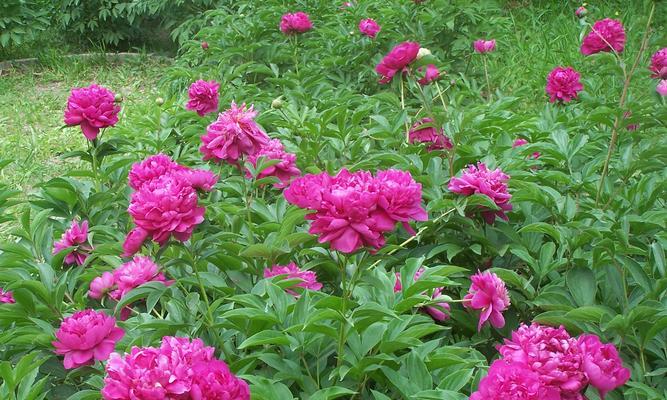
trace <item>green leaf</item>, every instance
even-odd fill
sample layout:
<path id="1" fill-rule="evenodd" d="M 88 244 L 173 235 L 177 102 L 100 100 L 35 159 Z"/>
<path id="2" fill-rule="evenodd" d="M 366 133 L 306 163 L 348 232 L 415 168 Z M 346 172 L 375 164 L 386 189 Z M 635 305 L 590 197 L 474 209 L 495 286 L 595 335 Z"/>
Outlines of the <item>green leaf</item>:
<path id="1" fill-rule="evenodd" d="M 356 392 L 346 388 L 338 386 L 329 387 L 324 389 L 319 390 L 312 395 L 309 399 L 312 400 L 324 400 L 335 399 L 343 396 L 356 394 Z"/>
<path id="2" fill-rule="evenodd" d="M 586 306 L 594 304 L 597 290 L 597 286 L 594 272 L 590 268 L 584 267 L 576 267 L 569 270 L 567 274 L 567 285 L 578 306 Z"/>
<path id="3" fill-rule="evenodd" d="M 258 333 L 252 336 L 245 340 L 242 344 L 237 347 L 240 349 L 242 349 L 255 346 L 271 344 L 269 345 L 287 345 L 291 343 L 288 337 L 285 333 L 272 330 L 266 330 Z"/>

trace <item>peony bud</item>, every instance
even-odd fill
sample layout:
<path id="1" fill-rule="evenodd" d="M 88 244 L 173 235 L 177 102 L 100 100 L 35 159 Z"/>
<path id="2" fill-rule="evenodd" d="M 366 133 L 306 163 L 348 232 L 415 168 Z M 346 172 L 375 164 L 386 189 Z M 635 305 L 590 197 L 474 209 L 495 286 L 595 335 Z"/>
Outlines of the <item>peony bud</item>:
<path id="1" fill-rule="evenodd" d="M 582 18 L 587 15 L 587 10 L 582 4 L 582 6 L 578 8 L 575 12 L 575 14 L 578 18 Z"/>
<path id="2" fill-rule="evenodd" d="M 114 97 L 114 102 L 119 103 L 121 103 L 123 100 L 123 95 L 119 93 L 116 93 Z"/>
<path id="3" fill-rule="evenodd" d="M 164 99 L 161 97 L 157 97 L 155 101 L 158 106 L 160 106 L 164 104 Z"/>
<path id="4" fill-rule="evenodd" d="M 209 44 L 205 41 L 202 41 L 201 44 L 201 46 L 203 50 L 207 50 L 209 48 Z"/>
<path id="5" fill-rule="evenodd" d="M 432 54 L 430 50 L 426 48 L 420 48 L 417 55 L 416 59 L 418 60 L 424 58 L 422 57 L 428 56 Z"/>
<path id="6" fill-rule="evenodd" d="M 283 103 L 281 99 L 279 98 L 277 98 L 272 101 L 271 106 L 274 109 L 281 109 L 283 105 Z"/>

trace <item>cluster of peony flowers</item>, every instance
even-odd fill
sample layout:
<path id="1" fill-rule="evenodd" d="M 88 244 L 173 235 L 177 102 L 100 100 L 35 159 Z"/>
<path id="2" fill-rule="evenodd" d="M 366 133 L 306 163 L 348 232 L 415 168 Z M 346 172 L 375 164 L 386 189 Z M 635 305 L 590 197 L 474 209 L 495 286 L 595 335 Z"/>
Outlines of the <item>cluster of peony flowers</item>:
<path id="1" fill-rule="evenodd" d="M 159 266 L 152 261 L 149 257 L 143 256 L 135 256 L 131 261 L 124 263 L 119 266 L 112 272 L 105 272 L 91 281 L 88 296 L 95 299 L 101 299 L 107 295 L 115 301 L 119 301 L 128 293 L 132 290 L 148 282 L 161 282 L 167 286 L 171 285 L 174 281 L 168 281 L 161 271 Z"/>
<path id="2" fill-rule="evenodd" d="M 301 270 L 293 261 L 287 265 L 274 265 L 270 268 L 266 268 L 264 271 L 264 278 L 271 278 L 277 276 L 283 276 L 287 279 L 295 279 L 301 281 L 291 286 L 297 288 L 301 288 L 305 290 L 312 290 L 317 291 L 322 288 L 322 284 L 317 281 L 317 276 L 314 271 L 306 270 Z M 286 291 L 296 297 L 298 293 L 290 288 L 287 288 Z"/>
<path id="3" fill-rule="evenodd" d="M 69 229 L 66 230 L 62 235 L 60 240 L 54 243 L 54 248 L 52 253 L 56 254 L 68 248 L 74 247 L 66 256 L 64 260 L 65 263 L 70 265 L 74 264 L 83 265 L 89 254 L 93 249 L 92 245 L 88 243 L 88 221 L 84 220 L 80 224 L 75 220 L 73 220 Z"/>
<path id="4" fill-rule="evenodd" d="M 581 53 L 585 55 L 590 55 L 602 52 L 612 52 L 621 53 L 624 49 L 626 41 L 626 34 L 623 26 L 621 22 L 614 19 L 607 18 L 596 22 L 592 25 L 592 30 L 584 39 L 581 46 Z"/>
<path id="5" fill-rule="evenodd" d="M 124 354 L 112 353 L 105 368 L 106 373 L 102 390 L 102 396 L 106 400 L 169 399 L 214 400 L 212 399 L 250 400 L 250 393 L 247 383 L 233 374 L 225 362 L 214 358 L 214 348 L 207 346 L 199 339 L 190 340 L 189 338 L 167 336 L 162 338 L 160 347 L 132 347 L 130 353 Z"/>
<path id="6" fill-rule="evenodd" d="M 101 361 L 106 360 L 114 350 L 116 343 L 124 336 L 124 332 L 121 328 L 117 327 L 115 318 L 94 310 L 90 309 L 76 312 L 71 316 L 64 319 L 55 335 L 56 340 L 52 342 L 57 355 L 64 355 L 64 369 L 71 369 L 93 364 L 95 360 Z"/>
<path id="7" fill-rule="evenodd" d="M 472 283 L 468 293 L 464 298 L 463 307 L 479 310 L 481 310 L 478 325 L 478 332 L 482 327 L 488 320 L 494 328 L 502 328 L 505 324 L 505 320 L 502 314 L 510 305 L 510 299 L 504 282 L 494 273 L 487 271 L 475 274 L 470 277 Z"/>
<path id="8" fill-rule="evenodd" d="M 118 122 L 118 114 L 121 108 L 115 104 L 115 94 L 108 89 L 94 84 L 87 87 L 72 89 L 67 102 L 67 106 L 64 115 L 64 123 L 69 126 L 74 126 L 78 125 L 87 139 L 91 141 L 96 139 L 101 129 L 106 127 L 113 126 Z"/>
<path id="9" fill-rule="evenodd" d="M 476 165 L 470 165 L 467 170 L 464 170 L 461 177 L 452 177 L 448 185 L 448 189 L 453 192 L 467 196 L 478 194 L 486 195 L 501 209 L 495 210 L 482 209 L 481 213 L 486 223 L 492 224 L 497 216 L 504 220 L 509 220 L 505 213 L 512 210 L 512 206 L 509 202 L 512 196 L 508 192 L 507 181 L 511 178 L 498 168 L 490 171 L 484 163 L 480 162 Z"/>
<path id="10" fill-rule="evenodd" d="M 123 245 L 124 252 L 122 256 L 129 257 L 138 252 L 145 241 L 150 237 L 161 245 L 167 242 L 172 236 L 178 240 L 183 241 L 188 240 L 192 234 L 194 227 L 204 220 L 205 209 L 198 206 L 197 190 L 210 191 L 217 181 L 217 176 L 208 170 L 193 169 L 177 164 L 164 154 L 159 154 L 148 157 L 143 161 L 133 165 L 128 176 L 128 183 L 135 191 L 132 195 L 128 211 L 137 226 L 127 236 Z"/>
<path id="11" fill-rule="evenodd" d="M 496 41 L 495 39 L 489 40 L 480 39 L 473 42 L 473 47 L 475 52 L 481 54 L 483 54 L 495 51 L 496 47 Z"/>
<path id="12" fill-rule="evenodd" d="M 277 139 L 270 140 L 255 153 L 248 156 L 248 162 L 257 167 L 258 160 L 262 158 L 268 161 L 275 161 L 276 163 L 265 168 L 258 172 L 257 179 L 273 176 L 279 179 L 279 182 L 275 183 L 274 187 L 279 188 L 283 188 L 287 186 L 293 177 L 298 176 L 302 173 L 296 166 L 296 154 L 285 152 L 282 143 Z M 252 175 L 247 171 L 246 176 L 250 177 Z"/>
<path id="13" fill-rule="evenodd" d="M 444 133 L 443 128 L 437 129 L 433 126 L 434 122 L 431 118 L 423 118 L 412 126 L 409 132 L 409 142 L 414 144 L 417 143 L 421 143 L 428 144 L 427 151 L 444 150 L 451 149 L 453 146 L 449 138 Z"/>
<path id="14" fill-rule="evenodd" d="M 583 392 L 589 384 L 595 387 L 603 400 L 607 392 L 625 384 L 630 376 L 630 371 L 624 367 L 614 344 L 603 344 L 596 335 L 584 335 L 574 339 L 563 327 L 555 328 L 534 323 L 529 326 L 522 324 L 499 349 L 502 358 L 493 362 L 486 377 L 481 380 L 478 391 L 471 395 L 470 400 L 503 399 L 534 400 L 585 400 Z"/>
<path id="15" fill-rule="evenodd" d="M 420 47 L 419 43 L 415 42 L 403 42 L 392 49 L 381 61 L 375 68 L 376 72 L 381 76 L 379 83 L 384 84 L 391 82 L 396 73 L 400 72 L 402 73 L 406 70 L 407 66 L 416 60 Z"/>
<path id="16" fill-rule="evenodd" d="M 255 154 L 264 146 L 268 144 L 269 138 L 254 120 L 257 114 L 251 105 L 248 109 L 244 103 L 239 108 L 233 101 L 231 108 L 219 114 L 218 119 L 208 126 L 206 134 L 201 137 L 202 144 L 200 148 L 204 160 L 212 160 L 219 163 L 224 162 L 237 165 L 241 159 Z"/>
<path id="17" fill-rule="evenodd" d="M 525 145 L 530 143 L 525 139 L 521 138 L 516 138 L 512 145 L 512 148 L 517 148 Z M 534 152 L 530 157 L 530 158 L 537 159 L 541 156 L 541 152 Z"/>
<path id="18" fill-rule="evenodd" d="M 409 226 L 409 221 L 426 221 L 428 216 L 422 205 L 422 187 L 412 177 L 409 172 L 392 169 L 378 172 L 375 176 L 366 171 L 350 172 L 344 168 L 337 175 L 332 177 L 326 173 L 311 174 L 295 179 L 284 192 L 287 201 L 299 207 L 315 211 L 307 216 L 312 222 L 309 233 L 319 235 L 319 243 L 329 242 L 332 249 L 347 253 L 351 253 L 362 247 L 370 247 L 373 251 L 381 248 L 385 242 L 384 234 L 394 229 L 397 222 L 401 222 L 410 233 L 414 234 L 414 230 Z"/>
<path id="19" fill-rule="evenodd" d="M 373 38 L 379 33 L 381 29 L 378 23 L 374 20 L 369 18 L 370 19 L 364 19 L 360 21 L 358 27 L 360 32 L 368 37 Z"/>
<path id="20" fill-rule="evenodd" d="M 11 291 L 6 291 L 2 289 L 4 288 L 0 288 L 0 303 L 12 304 L 16 302 Z"/>
<path id="21" fill-rule="evenodd" d="M 449 318 L 450 306 L 448 303 L 442 301 L 422 308 L 422 310 L 431 316 L 434 320 L 442 322 Z M 395 293 L 402 291 L 401 275 L 397 271 L 394 289 Z M 431 296 L 432 300 L 437 300 L 445 288 L 440 287 L 433 289 Z M 415 283 L 421 276 L 426 270 L 422 267 L 416 271 L 413 278 Z"/>
<path id="22" fill-rule="evenodd" d="M 279 26 L 281 31 L 285 34 L 291 34 L 304 33 L 312 29 L 313 25 L 310 20 L 309 15 L 303 12 L 299 11 L 300 12 L 290 13 L 284 14 L 281 18 L 280 24 Z"/>
<path id="23" fill-rule="evenodd" d="M 418 79 L 418 83 L 423 86 L 425 86 L 436 81 L 436 80 L 440 78 L 440 73 L 437 67 L 433 64 L 427 64 L 426 68 L 422 77 Z M 418 73 L 422 73 L 424 67 L 420 67 L 416 69 Z"/>
<path id="24" fill-rule="evenodd" d="M 550 102 L 560 101 L 566 103 L 577 98 L 578 92 L 584 89 L 580 81 L 580 75 L 577 71 L 570 67 L 565 67 L 557 66 L 547 76 L 546 92 L 550 97 Z"/>
<path id="25" fill-rule="evenodd" d="M 209 113 L 217 111 L 219 100 L 219 94 L 218 92 L 220 84 L 213 80 L 208 82 L 203 80 L 197 80 L 196 82 L 192 83 L 188 90 L 189 101 L 186 105 L 186 109 L 196 111 L 200 116 L 204 116 Z"/>

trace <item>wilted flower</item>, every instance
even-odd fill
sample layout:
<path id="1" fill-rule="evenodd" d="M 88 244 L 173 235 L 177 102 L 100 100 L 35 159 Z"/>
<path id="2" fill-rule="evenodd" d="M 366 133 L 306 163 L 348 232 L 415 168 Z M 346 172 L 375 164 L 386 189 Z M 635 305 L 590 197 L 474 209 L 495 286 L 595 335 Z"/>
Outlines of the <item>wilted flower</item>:
<path id="1" fill-rule="evenodd" d="M 219 94 L 218 92 L 220 84 L 213 80 L 208 82 L 203 80 L 197 80 L 196 82 L 192 83 L 188 90 L 189 101 L 186 106 L 186 109 L 196 111 L 201 117 L 209 113 L 214 112 L 218 109 Z"/>
<path id="2" fill-rule="evenodd" d="M 650 76 L 653 78 L 662 79 L 667 79 L 667 48 L 663 48 L 658 51 L 652 56 L 651 61 L 650 70 L 654 73 Z"/>
<path id="3" fill-rule="evenodd" d="M 6 291 L 1 288 L 0 289 L 0 303 L 14 303 L 16 302 L 11 291 Z"/>
<path id="4" fill-rule="evenodd" d="M 283 15 L 281 19 L 280 26 L 280 30 L 285 34 L 290 34 L 303 33 L 308 31 L 312 29 L 313 25 L 310 19 L 308 14 L 299 11 L 295 13 L 288 13 Z"/>
<path id="5" fill-rule="evenodd" d="M 85 137 L 91 141 L 97 138 L 100 129 L 115 125 L 118 121 L 118 114 L 121 108 L 115 104 L 115 94 L 111 91 L 104 87 L 93 84 L 87 87 L 72 89 L 64 115 L 64 123 L 69 126 L 79 125 Z"/>
<path id="6" fill-rule="evenodd" d="M 439 70 L 437 68 L 434 64 L 430 64 L 426 66 L 426 70 L 423 77 L 418 80 L 418 83 L 423 86 L 431 83 L 437 80 L 440 76 Z M 419 67 L 417 70 L 418 72 L 422 72 L 423 67 Z"/>
<path id="7" fill-rule="evenodd" d="M 601 52 L 609 52 L 613 51 L 619 53 L 624 50 L 626 39 L 626 35 L 622 23 L 618 20 L 606 18 L 602 20 L 595 22 L 590 33 L 585 37 L 581 46 L 581 53 L 585 55 L 590 55 Z"/>
<path id="8" fill-rule="evenodd" d="M 631 374 L 629 370 L 625 368 L 616 348 L 613 344 L 603 344 L 597 335 L 583 335 L 578 338 L 578 342 L 583 358 L 583 369 L 587 376 L 591 385 L 598 389 L 601 399 L 605 398 L 606 393 L 625 384 L 629 379 Z"/>
<path id="9" fill-rule="evenodd" d="M 470 395 L 470 400 L 561 400 L 560 394 L 555 388 L 545 387 L 539 379 L 539 375 L 535 372 L 526 364 L 519 362 L 510 363 L 504 360 L 500 359 L 494 361 L 490 367 L 487 376 L 480 381 L 478 390 Z"/>
<path id="10" fill-rule="evenodd" d="M 482 216 L 488 224 L 492 224 L 497 216 L 505 220 L 509 220 L 505 213 L 512 210 L 512 205 L 508 202 L 511 199 L 506 182 L 511 178 L 499 169 L 490 171 L 484 163 L 479 162 L 477 166 L 471 165 L 465 170 L 460 178 L 456 177 L 452 177 L 448 185 L 448 189 L 453 192 L 468 196 L 475 194 L 483 194 L 490 198 L 501 209 L 496 211 L 486 209 L 482 210 Z"/>
<path id="11" fill-rule="evenodd" d="M 287 186 L 292 178 L 301 174 L 300 170 L 296 166 L 296 154 L 285 152 L 282 143 L 277 139 L 271 140 L 256 153 L 248 157 L 248 161 L 255 167 L 257 167 L 258 160 L 263 157 L 266 161 L 271 160 L 278 161 L 278 163 L 267 167 L 258 173 L 258 179 L 272 176 L 276 177 L 281 181 L 274 184 L 275 188 L 283 188 Z M 245 174 L 250 178 L 250 170 Z"/>
<path id="12" fill-rule="evenodd" d="M 415 61 L 420 47 L 418 42 L 403 42 L 392 49 L 381 61 L 375 68 L 376 72 L 382 76 L 378 83 L 384 84 L 389 83 L 397 72 L 401 72 L 410 64 Z"/>
<path id="13" fill-rule="evenodd" d="M 442 129 L 436 129 L 433 125 L 433 120 L 430 118 L 424 118 L 421 120 L 416 122 L 411 128 L 409 132 L 409 143 L 423 143 L 428 144 L 427 150 L 429 151 L 451 149 L 453 146 L 449 138 L 444 133 Z"/>
<path id="14" fill-rule="evenodd" d="M 445 302 L 440 302 L 435 304 L 423 307 L 423 311 L 427 313 L 435 320 L 441 322 L 449 318 L 450 305 Z M 402 290 L 401 277 L 400 273 L 396 273 L 396 279 L 394 287 L 394 292 L 399 292 Z M 439 287 L 434 289 L 431 298 L 436 300 L 441 295 L 444 288 Z M 413 278 L 416 283 L 425 270 L 423 267 L 416 271 Z"/>
<path id="15" fill-rule="evenodd" d="M 231 108 L 220 114 L 217 120 L 207 127 L 207 135 L 201 136 L 202 144 L 200 150 L 204 156 L 204 160 L 212 159 L 216 162 L 224 161 L 236 165 L 242 157 L 255 154 L 260 148 L 268 143 L 269 139 L 267 135 L 257 124 L 254 119 L 257 114 L 253 109 L 253 105 L 246 109 L 245 103 L 239 107 L 233 102 Z"/>
<path id="16" fill-rule="evenodd" d="M 656 87 L 656 92 L 662 96 L 667 96 L 667 79 L 664 79 L 660 81 Z"/>
<path id="17" fill-rule="evenodd" d="M 293 262 L 292 262 L 285 266 L 279 265 L 275 265 L 270 268 L 266 268 L 264 271 L 264 277 L 269 278 L 281 275 L 285 275 L 285 279 L 297 279 L 301 281 L 293 286 L 309 290 L 319 290 L 322 288 L 322 284 L 317 281 L 317 276 L 314 271 L 306 270 L 302 270 Z M 286 289 L 287 292 L 297 297 L 298 293 L 290 289 Z"/>
<path id="18" fill-rule="evenodd" d="M 474 41 L 473 45 L 474 49 L 474 51 L 480 54 L 483 54 L 495 51 L 496 45 L 496 41 L 495 39 L 489 40 L 480 39 L 475 41 Z"/>
<path id="19" fill-rule="evenodd" d="M 377 22 L 375 20 L 368 18 L 370 19 L 364 19 L 360 21 L 358 27 L 360 32 L 365 35 L 371 38 L 375 38 L 377 34 L 381 29 Z"/>
<path id="20" fill-rule="evenodd" d="M 64 260 L 66 264 L 72 264 L 83 265 L 93 247 L 88 242 L 88 221 L 83 221 L 80 226 L 77 221 L 73 220 L 69 229 L 66 230 L 62 235 L 60 240 L 54 243 L 53 255 L 61 251 L 70 247 L 75 247 L 67 255 Z"/>
<path id="21" fill-rule="evenodd" d="M 70 369 L 93 364 L 94 360 L 102 361 L 107 359 L 114 349 L 115 345 L 124 335 L 124 331 L 116 326 L 116 320 L 102 312 L 98 312 L 90 310 L 79 311 L 64 319 L 59 329 L 55 334 L 57 340 L 52 342 L 58 355 L 64 355 L 64 369 Z"/>
<path id="22" fill-rule="evenodd" d="M 463 305 L 467 308 L 481 310 L 478 325 L 480 331 L 484 323 L 488 320 L 493 327 L 502 328 L 505 324 L 505 320 L 502 314 L 510 305 L 510 299 L 504 282 L 494 273 L 486 271 L 475 274 L 470 277 L 472 283 L 468 294 L 464 297 L 464 301 Z"/>
<path id="23" fill-rule="evenodd" d="M 571 67 L 560 67 L 560 66 L 553 69 L 549 74 L 547 78 L 546 91 L 550 98 L 550 102 L 555 102 L 556 100 L 564 102 L 568 102 L 576 98 L 579 91 L 583 90 L 583 86 L 580 81 L 580 74 Z"/>

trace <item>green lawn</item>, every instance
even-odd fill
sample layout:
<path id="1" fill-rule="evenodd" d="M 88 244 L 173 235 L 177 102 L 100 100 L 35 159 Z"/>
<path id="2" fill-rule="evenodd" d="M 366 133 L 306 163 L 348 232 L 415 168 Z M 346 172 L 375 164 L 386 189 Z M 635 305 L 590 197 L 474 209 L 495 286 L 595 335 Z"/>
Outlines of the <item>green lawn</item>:
<path id="1" fill-rule="evenodd" d="M 122 105 L 124 109 L 145 103 L 153 103 L 158 94 L 157 82 L 167 62 L 142 57 L 121 62 L 109 62 L 101 59 L 83 61 L 71 60 L 61 60 L 47 67 L 37 66 L 21 70 L 4 71 L 4 75 L 0 78 L 0 159 L 10 159 L 15 161 L 0 172 L 0 181 L 27 194 L 35 183 L 45 181 L 70 169 L 76 159 L 62 159 L 60 155 L 69 151 L 85 149 L 87 143 L 78 128 L 63 128 L 63 113 L 70 89 L 95 83 L 105 86 L 124 97 Z"/>

